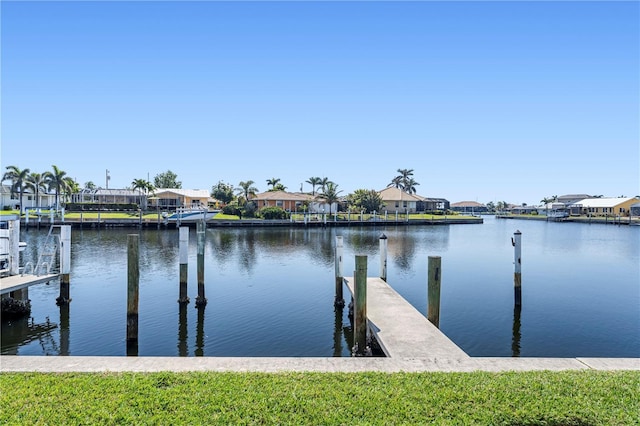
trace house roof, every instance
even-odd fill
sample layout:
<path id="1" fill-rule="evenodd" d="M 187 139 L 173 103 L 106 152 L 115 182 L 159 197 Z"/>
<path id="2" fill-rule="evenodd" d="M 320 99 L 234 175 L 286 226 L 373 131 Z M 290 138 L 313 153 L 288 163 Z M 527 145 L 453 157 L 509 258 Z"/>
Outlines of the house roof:
<path id="1" fill-rule="evenodd" d="M 266 192 L 260 193 L 251 198 L 252 201 L 271 201 L 269 200 L 278 201 L 310 201 L 314 198 L 311 195 L 302 193 L 292 193 L 284 191 L 268 191 Z"/>
<path id="2" fill-rule="evenodd" d="M 413 202 L 422 201 L 424 197 L 416 196 L 418 195 L 409 194 L 402 190 L 398 188 L 392 187 L 388 187 L 378 192 L 383 201 L 404 201 Z"/>
<path id="3" fill-rule="evenodd" d="M 608 208 L 615 207 L 631 200 L 637 200 L 637 197 L 622 197 L 618 198 L 590 198 L 581 200 L 572 204 L 575 205 L 580 205 L 584 208 Z"/>
<path id="4" fill-rule="evenodd" d="M 185 197 L 194 198 L 210 198 L 210 194 L 208 190 L 192 189 L 185 189 L 163 188 L 159 188 L 154 191 L 155 196 L 159 196 L 163 194 L 173 194 Z"/>
<path id="5" fill-rule="evenodd" d="M 483 204 L 475 201 L 462 201 L 460 202 L 453 203 L 449 206 L 454 207 L 487 207 Z"/>

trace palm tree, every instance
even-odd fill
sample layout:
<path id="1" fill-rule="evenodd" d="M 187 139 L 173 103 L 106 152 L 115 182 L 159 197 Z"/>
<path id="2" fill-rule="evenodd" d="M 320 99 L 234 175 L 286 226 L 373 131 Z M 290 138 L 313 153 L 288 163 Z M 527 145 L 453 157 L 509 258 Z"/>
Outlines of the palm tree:
<path id="1" fill-rule="evenodd" d="M 332 204 L 339 200 L 339 193 L 342 192 L 337 190 L 338 185 L 330 181 L 328 181 L 324 189 L 323 193 L 318 195 L 318 198 L 322 199 L 329 204 L 329 216 L 332 212 Z"/>
<path id="2" fill-rule="evenodd" d="M 312 196 L 315 196 L 315 190 L 316 186 L 320 185 L 322 181 L 322 179 L 318 177 L 311 177 L 305 182 L 313 186 L 312 187 Z"/>
<path id="3" fill-rule="evenodd" d="M 272 186 L 272 190 L 276 190 L 276 186 L 281 179 L 277 178 L 270 178 L 272 179 L 267 179 L 267 184 Z"/>
<path id="4" fill-rule="evenodd" d="M 138 190 L 144 194 L 144 199 L 143 208 L 146 209 L 147 207 L 147 198 L 150 192 L 154 192 L 155 188 L 152 183 L 144 179 L 134 179 L 132 182 L 132 187 L 133 191 Z"/>
<path id="5" fill-rule="evenodd" d="M 36 204 L 36 208 L 40 207 L 40 191 L 46 191 L 46 180 L 44 174 L 38 173 L 31 173 L 27 178 L 27 184 L 26 182 L 27 187 L 31 189 L 35 195 Z"/>
<path id="6" fill-rule="evenodd" d="M 27 185 L 27 181 L 30 171 L 29 169 L 25 169 L 21 170 L 17 166 L 6 166 L 7 171 L 3 176 L 2 181 L 11 180 L 11 195 L 18 194 L 19 196 L 19 205 L 20 213 L 21 215 L 23 210 L 22 208 L 23 194 L 25 189 Z"/>
<path id="7" fill-rule="evenodd" d="M 64 193 L 67 188 L 69 182 L 65 171 L 59 169 L 56 165 L 52 165 L 53 172 L 48 171 L 44 173 L 45 177 L 49 190 L 55 191 L 55 206 L 56 210 L 59 209 L 59 198 L 61 193 Z"/>
<path id="8" fill-rule="evenodd" d="M 413 179 L 413 169 L 397 169 L 398 175 L 392 179 L 391 183 L 387 186 L 389 187 L 393 186 L 393 187 L 401 189 L 406 192 L 411 194 L 416 192 L 415 186 L 420 184 Z"/>
<path id="9" fill-rule="evenodd" d="M 66 202 L 68 196 L 72 194 L 80 192 L 80 186 L 73 178 L 69 177 L 65 177 L 64 179 L 63 198 Z"/>
<path id="10" fill-rule="evenodd" d="M 332 183 L 334 183 L 327 178 L 328 177 L 325 177 L 321 178 L 319 183 L 317 184 L 320 186 L 321 190 L 323 193 L 325 192 L 328 185 L 328 184 Z"/>
<path id="11" fill-rule="evenodd" d="M 404 191 L 410 194 L 415 194 L 417 191 L 415 187 L 416 186 L 420 184 L 413 179 L 414 178 L 409 178 L 404 184 Z"/>
<path id="12" fill-rule="evenodd" d="M 249 180 L 247 181 L 242 181 L 239 183 L 238 194 L 243 196 L 245 200 L 245 205 L 251 195 L 255 195 L 258 191 L 258 189 L 252 185 L 256 182 Z"/>

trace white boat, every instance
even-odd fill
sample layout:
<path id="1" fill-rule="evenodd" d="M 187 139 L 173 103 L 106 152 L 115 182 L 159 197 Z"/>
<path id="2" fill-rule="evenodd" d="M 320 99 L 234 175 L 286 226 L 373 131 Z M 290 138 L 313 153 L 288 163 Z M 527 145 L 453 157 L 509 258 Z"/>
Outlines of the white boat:
<path id="1" fill-rule="evenodd" d="M 164 213 L 163 215 L 165 222 L 174 223 L 180 222 L 181 223 L 195 223 L 202 220 L 206 221 L 212 218 L 218 214 L 221 210 L 195 209 L 178 209 L 175 213 L 171 214 Z"/>

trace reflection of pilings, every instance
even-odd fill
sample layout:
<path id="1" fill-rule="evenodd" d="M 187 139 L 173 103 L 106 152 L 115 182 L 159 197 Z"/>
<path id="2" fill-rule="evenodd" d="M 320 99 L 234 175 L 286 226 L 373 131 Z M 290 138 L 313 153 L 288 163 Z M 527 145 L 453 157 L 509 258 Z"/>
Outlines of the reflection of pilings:
<path id="1" fill-rule="evenodd" d="M 333 357 L 342 357 L 342 337 L 343 333 L 342 330 L 343 306 L 336 306 L 334 310 L 335 317 L 334 318 L 334 339 L 333 350 L 334 348 Z"/>
<path id="2" fill-rule="evenodd" d="M 187 341 L 188 337 L 187 311 L 186 304 L 183 303 L 179 305 L 179 319 L 178 342 L 178 352 L 179 356 L 184 357 L 188 356 L 188 345 Z"/>
<path id="3" fill-rule="evenodd" d="M 59 328 L 60 336 L 60 356 L 66 356 L 70 355 L 69 349 L 70 345 L 69 339 L 70 333 L 69 321 L 70 317 L 70 308 L 69 304 L 61 304 L 60 307 L 60 330 Z"/>
<path id="4" fill-rule="evenodd" d="M 179 297 L 178 302 L 182 304 L 185 303 L 189 303 L 189 299 L 187 289 L 188 267 L 188 254 L 189 232 L 189 227 L 179 227 L 179 272 L 180 276 L 179 280 Z"/>
<path id="5" fill-rule="evenodd" d="M 195 356 L 204 356 L 204 319 L 205 307 L 200 305 L 197 309 L 197 318 L 196 337 L 196 341 Z"/>
<path id="6" fill-rule="evenodd" d="M 512 357 L 520 357 L 520 348 L 521 334 L 520 330 L 521 326 L 521 306 L 517 304 L 514 308 L 514 313 L 512 333 Z"/>
<path id="7" fill-rule="evenodd" d="M 441 256 L 428 256 L 428 320 L 437 327 L 439 328 L 440 304 L 441 282 Z"/>
<path id="8" fill-rule="evenodd" d="M 197 221 L 197 273 L 198 291 L 198 295 L 196 299 L 196 306 L 204 306 L 207 304 L 207 300 L 205 296 L 204 277 L 204 261 L 205 239 L 205 231 L 206 227 L 204 221 Z"/>

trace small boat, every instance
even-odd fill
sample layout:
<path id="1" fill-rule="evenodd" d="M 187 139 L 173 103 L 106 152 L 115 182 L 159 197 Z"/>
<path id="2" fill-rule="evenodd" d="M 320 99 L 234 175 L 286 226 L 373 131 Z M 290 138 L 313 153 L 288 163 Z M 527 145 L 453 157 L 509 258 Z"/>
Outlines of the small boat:
<path id="1" fill-rule="evenodd" d="M 195 223 L 202 220 L 206 221 L 212 218 L 218 214 L 221 210 L 195 209 L 178 209 L 175 213 L 171 214 L 164 213 L 163 215 L 165 222 L 174 223 L 180 222 L 181 223 Z"/>

